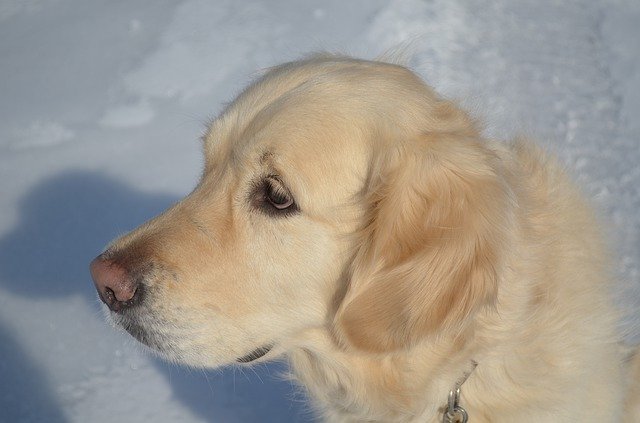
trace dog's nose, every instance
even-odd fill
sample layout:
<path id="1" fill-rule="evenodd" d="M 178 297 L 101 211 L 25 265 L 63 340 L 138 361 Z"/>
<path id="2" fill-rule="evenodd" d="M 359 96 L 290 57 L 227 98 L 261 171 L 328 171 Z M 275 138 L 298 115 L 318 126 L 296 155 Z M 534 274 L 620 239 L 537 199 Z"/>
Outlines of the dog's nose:
<path id="1" fill-rule="evenodd" d="M 90 265 L 90 271 L 100 298 L 113 312 L 121 312 L 126 309 L 137 303 L 141 294 L 139 285 L 129 274 L 125 268 L 114 262 L 106 259 L 101 255 L 93 260 Z"/>

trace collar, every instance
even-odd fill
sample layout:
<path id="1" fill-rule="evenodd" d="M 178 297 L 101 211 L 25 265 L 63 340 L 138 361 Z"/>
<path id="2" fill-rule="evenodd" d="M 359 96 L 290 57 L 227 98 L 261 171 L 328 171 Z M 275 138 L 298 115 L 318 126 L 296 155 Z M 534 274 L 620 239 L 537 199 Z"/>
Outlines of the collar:
<path id="1" fill-rule="evenodd" d="M 454 385 L 452 390 L 449 391 L 448 402 L 443 414 L 443 423 L 466 423 L 468 420 L 468 413 L 460 404 L 461 387 L 466 381 L 475 369 L 478 364 L 475 360 L 471 360 L 471 366 Z"/>

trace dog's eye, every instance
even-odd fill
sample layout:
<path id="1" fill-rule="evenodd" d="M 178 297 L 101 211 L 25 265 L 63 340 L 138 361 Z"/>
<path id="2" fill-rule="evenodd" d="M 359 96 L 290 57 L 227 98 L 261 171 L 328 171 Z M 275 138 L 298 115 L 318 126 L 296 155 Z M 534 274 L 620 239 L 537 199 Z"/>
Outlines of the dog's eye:
<path id="1" fill-rule="evenodd" d="M 260 209 L 269 214 L 279 216 L 286 216 L 298 211 L 297 206 L 291 194 L 284 186 L 280 180 L 273 177 L 267 177 L 261 184 L 258 197 L 257 199 L 259 203 Z"/>
<path id="2" fill-rule="evenodd" d="M 293 206 L 294 202 L 289 193 L 285 192 L 282 188 L 268 181 L 265 188 L 265 196 L 268 202 L 275 208 L 279 210 L 284 210 L 292 206 Z"/>

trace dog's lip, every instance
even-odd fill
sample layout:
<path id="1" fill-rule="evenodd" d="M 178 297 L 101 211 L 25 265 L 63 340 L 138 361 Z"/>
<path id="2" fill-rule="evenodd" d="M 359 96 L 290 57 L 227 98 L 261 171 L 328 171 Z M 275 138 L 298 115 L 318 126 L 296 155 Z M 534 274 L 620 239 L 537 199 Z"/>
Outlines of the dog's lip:
<path id="1" fill-rule="evenodd" d="M 134 319 L 120 320 L 118 324 L 127 332 L 138 341 L 146 346 L 159 351 L 161 350 L 161 343 L 156 342 L 155 335 Z"/>
<path id="2" fill-rule="evenodd" d="M 248 363 L 258 359 L 262 357 L 268 353 L 272 349 L 273 345 L 268 345 L 257 348 L 248 354 L 236 359 L 237 362 L 244 363 Z"/>

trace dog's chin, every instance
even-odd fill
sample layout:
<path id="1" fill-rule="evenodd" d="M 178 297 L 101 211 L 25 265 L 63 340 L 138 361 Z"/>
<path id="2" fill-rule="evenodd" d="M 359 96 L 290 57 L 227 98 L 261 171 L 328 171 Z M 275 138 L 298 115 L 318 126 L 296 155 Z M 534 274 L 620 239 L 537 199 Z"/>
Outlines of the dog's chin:
<path id="1" fill-rule="evenodd" d="M 146 350 L 165 360 L 176 363 L 199 367 L 215 368 L 232 364 L 253 364 L 271 359 L 273 344 L 267 344 L 247 348 L 247 353 L 234 355 L 226 357 L 219 357 L 219 351 L 212 351 L 209 355 L 201 348 L 190 348 L 188 340 L 179 340 L 159 330 L 163 326 L 148 323 L 140 311 L 133 313 L 114 313 L 105 308 L 107 319 L 111 325 L 126 332 L 144 346 Z"/>
<path id="2" fill-rule="evenodd" d="M 107 310 L 107 319 L 113 327 L 126 332 L 153 353 L 162 357 L 170 361 L 181 361 L 174 346 L 166 336 L 151 329 L 146 325 L 141 324 L 137 318 L 126 315 L 114 313 Z"/>

